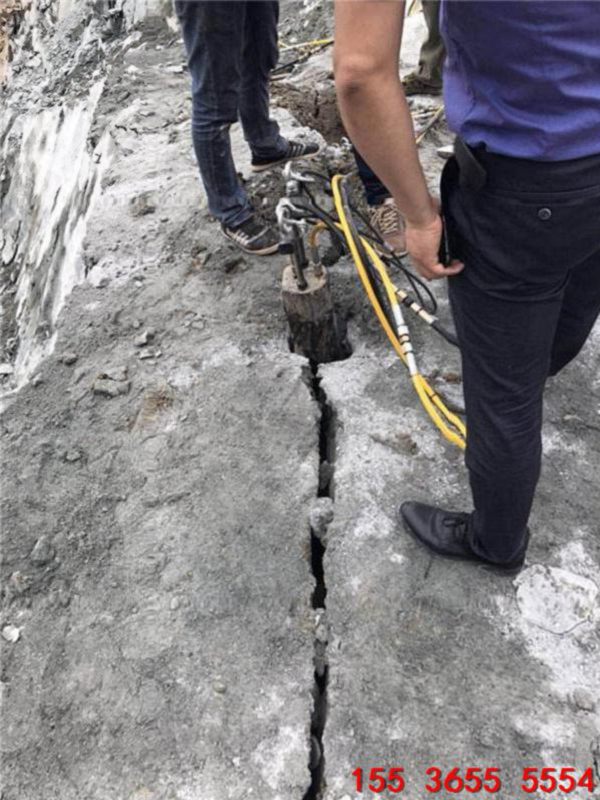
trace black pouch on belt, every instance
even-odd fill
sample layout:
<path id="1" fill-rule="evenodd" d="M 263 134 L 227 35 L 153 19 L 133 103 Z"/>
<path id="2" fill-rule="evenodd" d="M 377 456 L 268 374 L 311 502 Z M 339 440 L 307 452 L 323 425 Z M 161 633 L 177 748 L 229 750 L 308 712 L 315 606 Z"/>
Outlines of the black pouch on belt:
<path id="1" fill-rule="evenodd" d="M 479 191 L 484 188 L 487 181 L 487 173 L 484 167 L 480 162 L 471 148 L 458 137 L 456 137 L 454 145 L 454 154 L 459 167 L 459 185 L 463 188 L 467 188 L 474 191 Z"/>

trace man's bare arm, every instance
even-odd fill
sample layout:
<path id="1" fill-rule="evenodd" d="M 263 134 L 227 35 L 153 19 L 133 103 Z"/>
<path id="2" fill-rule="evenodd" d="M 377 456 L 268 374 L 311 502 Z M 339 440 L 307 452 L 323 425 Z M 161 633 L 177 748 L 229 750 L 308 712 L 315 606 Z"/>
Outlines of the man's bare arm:
<path id="1" fill-rule="evenodd" d="M 447 268 L 439 263 L 438 254 L 442 225 L 436 202 L 429 194 L 419 159 L 410 112 L 399 76 L 398 65 L 404 17 L 404 2 L 392 0 L 336 0 L 335 73 L 339 104 L 345 125 L 352 140 L 361 154 L 390 191 L 407 222 L 407 246 L 420 271 L 427 278 L 447 277 L 460 271 L 463 264 L 456 263 Z"/>

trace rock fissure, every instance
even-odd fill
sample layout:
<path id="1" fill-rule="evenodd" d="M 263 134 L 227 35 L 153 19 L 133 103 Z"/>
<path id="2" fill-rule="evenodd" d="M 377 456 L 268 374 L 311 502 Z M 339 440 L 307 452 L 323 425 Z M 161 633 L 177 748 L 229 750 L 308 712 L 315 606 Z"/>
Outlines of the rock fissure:
<path id="1" fill-rule="evenodd" d="M 311 775 L 311 783 L 302 800 L 321 800 L 325 789 L 323 738 L 327 716 L 327 700 L 328 680 L 327 645 L 328 635 L 326 617 L 326 607 L 327 587 L 324 560 L 326 549 L 326 527 L 331 519 L 321 513 L 318 522 L 311 520 L 311 567 L 315 583 L 312 599 L 315 619 L 313 705 L 311 721 L 311 742 L 309 768 Z M 319 483 L 317 495 L 317 501 L 330 500 L 328 512 L 330 516 L 333 499 L 333 468 L 335 453 L 335 418 L 318 373 L 318 364 L 311 362 L 311 392 L 320 412 L 319 421 Z"/>

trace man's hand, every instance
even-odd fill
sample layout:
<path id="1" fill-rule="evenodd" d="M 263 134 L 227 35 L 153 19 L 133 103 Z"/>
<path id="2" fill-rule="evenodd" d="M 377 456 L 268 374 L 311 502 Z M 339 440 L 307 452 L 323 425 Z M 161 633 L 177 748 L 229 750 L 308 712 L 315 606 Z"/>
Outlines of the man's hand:
<path id="1" fill-rule="evenodd" d="M 463 270 L 464 264 L 454 259 L 450 266 L 444 266 L 439 260 L 439 252 L 443 228 L 443 224 L 436 203 L 432 201 L 435 210 L 428 221 L 416 223 L 406 220 L 406 242 L 408 251 L 420 275 L 428 280 L 446 278 L 457 274 Z"/>

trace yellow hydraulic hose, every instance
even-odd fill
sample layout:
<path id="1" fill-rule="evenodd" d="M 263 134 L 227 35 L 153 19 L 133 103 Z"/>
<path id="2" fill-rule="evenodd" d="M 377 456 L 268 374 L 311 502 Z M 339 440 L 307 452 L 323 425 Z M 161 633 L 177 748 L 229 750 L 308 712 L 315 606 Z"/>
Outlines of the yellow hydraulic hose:
<path id="1" fill-rule="evenodd" d="M 408 330 L 403 318 L 396 288 L 389 277 L 384 264 L 375 250 L 367 240 L 361 237 L 361 244 L 368 257 L 380 276 L 391 306 L 398 332 L 394 331 L 383 311 L 375 293 L 347 217 L 341 191 L 342 175 L 337 175 L 333 178 L 332 185 L 335 207 L 339 222 L 338 227 L 342 231 L 366 293 L 384 330 L 396 352 L 408 369 L 415 390 L 422 404 L 434 423 L 446 438 L 461 449 L 466 448 L 466 428 L 461 419 L 447 408 L 440 397 L 431 387 L 418 370 Z M 314 230 L 312 237 L 315 242 L 319 230 Z"/>
<path id="2" fill-rule="evenodd" d="M 333 44 L 334 40 L 331 36 L 330 38 L 317 39 L 298 43 L 287 44 L 281 41 L 278 48 L 282 51 L 307 48 L 310 49 L 324 47 Z"/>

